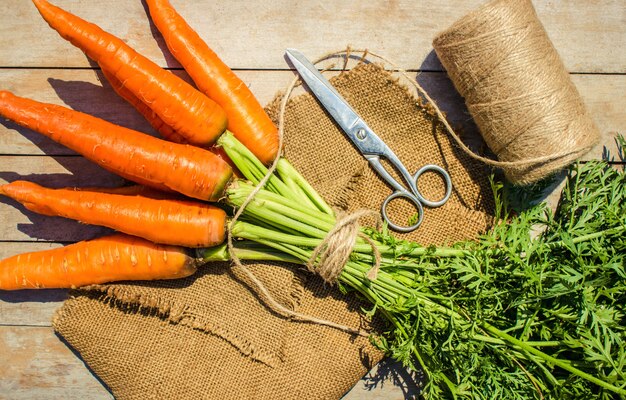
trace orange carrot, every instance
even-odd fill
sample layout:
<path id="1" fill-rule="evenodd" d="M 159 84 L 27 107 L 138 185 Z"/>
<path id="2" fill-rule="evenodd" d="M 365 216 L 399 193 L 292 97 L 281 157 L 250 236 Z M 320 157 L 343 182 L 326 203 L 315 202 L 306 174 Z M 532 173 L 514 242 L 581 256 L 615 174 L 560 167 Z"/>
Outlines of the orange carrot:
<path id="1" fill-rule="evenodd" d="M 174 9 L 167 0 L 146 0 L 153 21 L 163 36 L 166 43 L 171 52 L 186 70 L 201 91 L 206 94 L 224 109 L 228 117 L 228 130 L 260 159 L 265 164 L 272 162 L 278 153 L 278 133 L 276 127 L 267 115 L 263 108 L 244 82 L 223 62 L 219 58 Z"/>
<path id="2" fill-rule="evenodd" d="M 121 234 L 109 236 L 54 249 L 17 255 L 0 261 L 0 290 L 14 290 L 34 288 L 71 288 L 94 284 L 125 280 L 143 280 L 176 279 L 192 275 L 196 270 L 196 260 L 187 255 L 184 247 L 158 245 L 143 239 Z"/>
<path id="3" fill-rule="evenodd" d="M 160 199 L 136 195 L 117 194 L 115 188 L 111 194 L 101 189 L 93 191 L 83 189 L 79 190 L 70 188 L 58 189 L 49 189 L 30 182 L 17 181 L 0 186 L 0 193 L 20 202 L 31 211 L 50 216 L 59 216 L 76 220 L 88 224 L 104 226 L 158 243 L 191 247 L 210 247 L 224 242 L 226 226 L 226 214 L 221 208 L 194 201 L 162 198 Z"/>
<path id="4" fill-rule="evenodd" d="M 185 144 L 189 142 L 171 127 L 164 122 L 152 109 L 142 102 L 115 77 L 109 72 L 102 69 L 103 74 L 109 82 L 116 93 L 125 100 L 137 110 L 164 139 L 177 143 Z M 241 177 L 242 175 L 221 147 L 213 145 L 207 149 L 221 158 L 229 164 L 233 170 L 234 176 Z"/>
<path id="5" fill-rule="evenodd" d="M 125 100 L 137 110 L 164 139 L 177 143 L 188 143 L 186 139 L 181 135 L 177 133 L 174 129 L 163 121 L 148 105 L 144 103 L 120 81 L 111 73 L 105 69 L 101 69 L 104 76 L 109 82 L 116 93 Z"/>
<path id="6" fill-rule="evenodd" d="M 79 153 L 110 171 L 138 183 L 158 188 L 168 188 L 191 197 L 203 200 L 216 201 L 222 197 L 225 188 L 232 176 L 232 170 L 229 165 L 213 153 L 198 147 L 173 143 L 101 120 L 95 117 L 60 106 L 19 97 L 5 91 L 0 91 L 0 115 L 10 119 L 23 126 L 38 132 Z"/>
<path id="7" fill-rule="evenodd" d="M 82 50 L 105 70 L 109 72 L 140 100 L 147 105 L 168 125 L 185 138 L 189 143 L 197 145 L 206 145 L 214 142 L 225 129 L 227 124 L 226 115 L 223 109 L 205 95 L 183 80 L 170 72 L 163 69 L 153 62 L 138 53 L 120 39 L 96 26 L 51 4 L 44 0 L 32 0 L 43 18 L 63 37 Z"/>

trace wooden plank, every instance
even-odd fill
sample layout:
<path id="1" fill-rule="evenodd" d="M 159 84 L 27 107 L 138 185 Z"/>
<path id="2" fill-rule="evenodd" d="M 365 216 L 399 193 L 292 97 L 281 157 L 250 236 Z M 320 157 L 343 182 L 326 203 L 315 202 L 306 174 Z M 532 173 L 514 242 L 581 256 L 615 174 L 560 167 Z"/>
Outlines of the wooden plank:
<path id="1" fill-rule="evenodd" d="M 171 0 L 178 10 L 232 69 L 284 69 L 286 65 L 283 56 L 285 48 L 296 47 L 312 58 L 334 50 L 345 49 L 347 45 L 382 53 L 405 69 L 442 69 L 432 50 L 432 39 L 459 18 L 476 9 L 484 0 L 460 0 L 444 2 L 434 0 L 418 1 L 409 0 L 335 1 L 327 0 L 303 2 L 286 0 L 217 2 L 208 0 L 193 1 Z M 614 50 L 621 43 L 626 43 L 626 13 L 623 0 L 610 0 L 554 2 L 550 0 L 534 0 L 538 15 L 563 59 L 567 69 L 574 72 L 626 72 L 626 52 Z M 67 43 L 48 27 L 30 2 L 18 0 L 5 0 L 0 5 L 0 66 L 41 67 L 86 67 L 90 64 L 80 51 Z M 74 0 L 56 0 L 56 4 L 94 23 L 125 40 L 129 45 L 161 65 L 178 66 L 169 54 L 163 55 L 165 48 L 158 32 L 150 23 L 143 2 L 118 0 L 103 3 Z"/>
<path id="2" fill-rule="evenodd" d="M 0 398 L 21 399 L 47 398 L 54 399 L 60 398 L 81 400 L 86 399 L 113 399 L 112 395 L 104 387 L 89 371 L 84 364 L 54 333 L 51 327 L 36 327 L 0 326 L 0 352 L 9 362 L 4 362 L 0 376 Z"/>
<path id="3" fill-rule="evenodd" d="M 112 395 L 88 369 L 84 363 L 53 331 L 51 327 L 0 326 L 0 354 L 8 356 L 11 360 L 0 375 L 0 398 L 10 398 L 15 400 L 41 398 L 57 398 L 82 400 L 86 398 L 96 400 L 113 399 Z M 388 360 L 384 360 L 352 388 L 342 399 L 347 400 L 376 400 L 406 398 L 413 398 L 417 393 L 414 376 L 405 370 L 399 363 Z"/>
<path id="4" fill-rule="evenodd" d="M 72 108 L 139 131 L 156 134 L 144 119 L 114 93 L 106 81 L 101 83 L 100 71 L 88 70 L 52 70 L 6 69 L 0 71 L 0 82 L 8 82 L 6 88 L 16 94 L 40 101 L 66 105 Z M 602 154 L 602 147 L 606 146 L 613 154 L 616 150 L 614 135 L 618 132 L 624 132 L 626 125 L 626 114 L 622 110 L 622 105 L 626 103 L 626 75 L 606 75 L 572 74 L 572 78 L 588 108 L 596 121 L 603 136 L 597 148 L 587 158 L 599 158 Z M 423 86 L 447 115 L 450 121 L 456 125 L 460 124 L 467 133 L 476 134 L 476 129 L 468 115 L 462 99 L 455 90 L 451 82 L 444 73 L 420 73 L 417 78 L 418 83 Z M 73 152 L 36 133 L 8 121 L 3 121 L 0 125 L 0 154 L 44 154 L 51 155 L 74 154 Z M 278 92 L 289 84 L 294 75 L 292 71 L 259 71 L 247 70 L 237 72 L 249 86 L 262 104 L 270 102 Z M 175 71 L 179 76 L 187 77 L 183 71 Z"/>
<path id="5" fill-rule="evenodd" d="M 623 106 L 626 102 L 626 75 L 571 74 L 570 75 L 590 113 L 599 128 L 601 135 L 598 145 L 587 154 L 583 159 L 600 159 L 606 149 L 612 154 L 618 153 L 615 138 L 618 133 L 624 134 L 626 129 L 626 115 L 623 111 Z M 478 130 L 474 124 L 464 104 L 463 100 L 456 90 L 447 75 L 440 73 L 422 73 L 417 76 L 417 81 L 429 94 L 446 115 L 452 126 L 461 126 L 469 137 L 479 135 Z"/>
<path id="6" fill-rule="evenodd" d="M 94 163 L 79 156 L 28 156 L 0 155 L 0 184 L 20 179 L 28 180 L 51 187 L 82 186 L 105 186 L 110 187 L 120 185 L 125 181 L 116 175 L 103 169 Z"/>
<path id="7" fill-rule="evenodd" d="M 571 76 L 574 82 L 580 92 L 584 102 L 603 136 L 598 145 L 589 154 L 585 159 L 589 159 L 600 158 L 606 149 L 613 156 L 619 153 L 615 137 L 619 134 L 626 135 L 626 114 L 624 111 L 624 104 L 626 104 L 626 75 L 593 75 L 577 74 Z"/>
<path id="8" fill-rule="evenodd" d="M 380 400 L 403 399 L 417 399 L 419 392 L 417 383 L 420 381 L 416 374 L 409 371 L 397 362 L 388 358 L 383 360 L 369 372 L 341 399 L 344 400 Z"/>

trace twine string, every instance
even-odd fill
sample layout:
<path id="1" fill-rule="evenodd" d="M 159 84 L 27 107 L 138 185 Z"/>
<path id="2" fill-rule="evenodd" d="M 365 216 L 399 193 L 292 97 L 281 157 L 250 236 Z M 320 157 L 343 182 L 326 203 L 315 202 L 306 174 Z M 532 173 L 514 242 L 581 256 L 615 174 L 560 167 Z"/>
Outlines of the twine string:
<path id="1" fill-rule="evenodd" d="M 379 271 L 381 262 L 381 255 L 375 242 L 366 235 L 360 232 L 360 226 L 358 221 L 365 216 L 373 216 L 377 218 L 377 225 L 380 225 L 381 219 L 380 213 L 370 210 L 363 209 L 350 213 L 338 212 L 335 226 L 333 228 L 324 239 L 314 250 L 306 266 L 308 270 L 321 276 L 326 283 L 335 284 L 345 265 L 349 259 L 356 241 L 357 237 L 361 237 L 372 247 L 374 258 L 374 265 L 368 272 L 367 277 L 371 280 L 375 280 Z"/>
<path id="2" fill-rule="evenodd" d="M 435 102 L 416 80 L 412 79 L 407 72 L 385 57 L 367 50 L 356 50 L 349 47 L 345 50 L 327 53 L 313 63 L 317 64 L 329 58 L 344 55 L 342 71 L 346 70 L 348 62 L 353 53 L 362 53 L 359 63 L 369 56 L 385 62 L 397 71 L 430 103 L 443 126 L 463 151 L 471 157 L 491 166 L 500 167 L 514 183 L 527 183 L 540 179 L 588 151 L 599 138 L 599 132 L 585 111 L 576 89 L 536 15 L 530 0 L 495 0 L 459 21 L 435 39 L 433 45 L 439 57 L 460 94 L 465 97 L 468 108 L 487 143 L 496 154 L 498 161 L 476 154 L 459 137 Z M 375 265 L 368 273 L 369 279 L 375 279 L 380 265 L 380 255 L 373 240 L 359 233 L 359 218 L 374 213 L 365 209 L 351 214 L 339 214 L 334 227 L 314 251 L 306 267 L 331 284 L 337 281 L 359 235 L 372 245 Z M 273 311 L 291 318 L 336 328 L 354 334 L 365 335 L 362 331 L 290 310 L 275 300 L 264 285 L 241 262 L 234 251 L 232 228 L 254 196 L 263 188 L 275 170 L 282 154 L 285 110 L 290 96 L 299 79 L 295 77 L 281 99 L 278 120 L 279 152 L 267 173 L 236 211 L 229 224 L 227 243 L 232 262 L 259 294 Z"/>
<path id="3" fill-rule="evenodd" d="M 313 316 L 299 313 L 286 307 L 275 299 L 264 284 L 245 266 L 237 256 L 235 251 L 232 232 L 234 225 L 243 213 L 246 207 L 266 184 L 277 167 L 278 162 L 282 154 L 283 144 L 285 111 L 290 95 L 299 81 L 299 77 L 295 77 L 287 88 L 281 100 L 278 121 L 278 135 L 279 143 L 277 156 L 264 176 L 235 212 L 228 226 L 227 247 L 229 251 L 234 273 L 254 288 L 257 294 L 271 310 L 285 317 L 304 322 L 308 322 L 333 328 L 352 334 L 367 337 L 368 333 L 364 331 Z M 380 267 L 381 256 L 375 243 L 368 237 L 360 233 L 359 218 L 375 212 L 367 210 L 361 210 L 355 213 L 338 217 L 334 228 L 314 250 L 311 259 L 307 264 L 307 268 L 313 272 L 320 274 L 327 283 L 335 284 L 352 251 L 357 236 L 361 237 L 372 246 L 374 257 L 374 265 L 367 274 L 369 279 L 375 279 Z M 338 254 L 334 251 L 339 247 L 343 249 Z M 322 261 L 318 262 L 314 261 L 321 256 Z M 316 63 L 326 59 L 322 56 Z"/>
<path id="4" fill-rule="evenodd" d="M 306 265 L 308 270 L 321 276 L 324 281 L 330 284 L 335 284 L 349 258 L 358 236 L 371 245 L 374 259 L 374 264 L 367 274 L 368 279 L 375 280 L 379 272 L 381 261 L 381 256 L 375 242 L 370 238 L 360 232 L 359 220 L 366 216 L 375 216 L 379 230 L 381 222 L 380 214 L 371 210 L 358 210 L 349 214 L 337 213 L 336 224 L 323 240 L 314 250 Z M 235 251 L 232 232 L 234 225 L 243 213 L 246 207 L 266 184 L 277 167 L 278 161 L 282 155 L 284 138 L 285 114 L 288 101 L 295 87 L 301 83 L 299 77 L 295 77 L 286 89 L 280 103 L 278 118 L 278 135 L 279 143 L 277 156 L 269 168 L 266 174 L 236 210 L 228 225 L 227 246 L 233 266 L 232 271 L 241 279 L 248 283 L 271 310 L 283 316 L 304 322 L 308 322 L 331 327 L 345 332 L 362 336 L 368 336 L 364 331 L 330 321 L 296 312 L 284 306 L 274 298 L 264 284 L 245 266 L 237 256 Z M 345 50 L 329 52 L 315 60 L 312 64 L 318 64 L 333 57 L 344 56 L 342 71 L 346 71 L 348 62 L 353 52 L 362 54 L 357 63 L 365 62 L 368 56 L 375 57 L 388 64 L 401 73 L 408 81 L 413 83 L 418 91 L 432 104 L 449 132 L 464 146 L 435 103 L 421 86 L 412 80 L 405 71 L 386 58 L 366 49 L 360 50 L 354 50 L 348 46 Z M 333 68 L 333 64 L 321 71 Z M 472 151 L 465 147 L 467 152 Z"/>
<path id="5" fill-rule="evenodd" d="M 402 75 L 417 91 L 422 96 L 432 105 L 434 110 L 440 121 L 450 135 L 457 143 L 463 151 L 473 158 L 489 165 L 502 168 L 517 167 L 529 167 L 535 164 L 551 161 L 570 155 L 572 153 L 567 151 L 559 152 L 539 157 L 514 161 L 500 161 L 485 157 L 477 154 L 466 145 L 447 120 L 447 119 L 436 103 L 424 88 L 403 69 L 389 59 L 381 55 L 366 49 L 350 49 L 349 50 L 328 53 L 319 59 L 322 60 L 343 54 L 358 53 L 364 54 L 359 61 L 364 61 L 366 56 L 371 56 L 380 60 L 386 63 L 395 71 Z"/>
<path id="6" fill-rule="evenodd" d="M 526 174 L 541 165 L 565 158 L 569 160 L 572 156 L 577 157 L 587 152 L 590 145 L 579 143 L 579 147 L 564 146 L 562 150 L 552 149 L 546 155 L 532 156 L 532 151 L 516 160 L 494 160 L 477 154 L 466 145 L 452 127 L 436 103 L 416 80 L 410 77 L 406 71 L 390 60 L 383 56 L 365 49 L 353 49 L 349 47 L 345 50 L 330 52 L 318 58 L 313 64 L 317 64 L 333 57 L 344 56 L 342 71 L 346 70 L 348 61 L 354 53 L 361 53 L 359 63 L 365 61 L 366 57 L 373 57 L 382 61 L 398 72 L 416 89 L 417 93 L 429 102 L 446 130 L 464 152 L 473 158 L 491 166 L 499 167 L 507 171 L 521 171 Z M 374 243 L 364 235 L 360 234 L 358 220 L 365 215 L 372 215 L 372 211 L 360 210 L 352 214 L 338 216 L 335 226 L 322 242 L 314 250 L 306 266 L 309 270 L 321 276 L 328 283 L 335 283 L 349 257 L 357 237 L 361 237 L 372 245 L 375 264 L 368 274 L 369 279 L 375 279 L 380 265 L 380 256 Z M 278 161 L 282 154 L 285 111 L 290 95 L 300 80 L 296 77 L 287 88 L 281 100 L 278 119 L 279 152 L 267 173 L 236 211 L 229 225 L 228 246 L 233 264 L 239 268 L 258 291 L 273 310 L 283 315 L 296 319 L 334 327 L 344 331 L 359 334 L 364 334 L 352 328 L 292 311 L 276 301 L 262 283 L 244 266 L 236 255 L 231 234 L 232 228 L 249 203 L 262 188 L 276 169 Z M 451 48 L 458 49 L 459 45 L 465 45 L 472 43 L 492 42 L 487 31 L 477 35 L 481 40 L 464 39 L 454 43 L 447 43 L 440 37 L 434 41 L 440 45 L 440 52 Z M 457 71 L 450 74 L 457 88 L 468 88 L 465 92 L 474 92 L 487 79 L 483 76 L 474 78 L 474 82 L 468 82 L 469 78 L 458 85 L 455 80 L 463 72 Z M 502 98 L 488 99 L 481 102 L 468 103 L 468 109 L 475 114 L 477 109 L 484 108 L 491 103 L 502 106 Z M 535 96 L 526 96 L 517 92 L 509 94 L 520 102 L 538 100 Z M 490 35 L 510 35 L 509 30 L 498 26 Z M 490 63 L 491 67 L 502 64 L 506 61 L 499 59 Z M 530 34 L 529 24 L 525 24 L 523 31 L 525 37 Z M 559 104 L 547 95 L 553 108 Z M 504 137 L 498 142 L 510 144 Z M 540 147 L 542 142 L 529 148 Z M 520 182 L 525 180 L 514 174 Z M 483 129 L 477 121 L 484 138 Z M 518 39 L 517 46 L 524 42 Z M 528 101 L 524 97 L 533 97 Z M 499 159 L 501 153 L 496 153 Z M 518 132 L 519 137 L 523 132 Z M 530 180 L 537 178 L 533 176 Z"/>

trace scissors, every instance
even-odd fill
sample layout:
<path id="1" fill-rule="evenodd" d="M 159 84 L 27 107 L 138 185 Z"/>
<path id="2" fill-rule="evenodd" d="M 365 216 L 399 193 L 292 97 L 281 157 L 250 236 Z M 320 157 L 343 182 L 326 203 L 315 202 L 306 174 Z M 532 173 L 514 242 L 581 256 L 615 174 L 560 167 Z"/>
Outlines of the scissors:
<path id="1" fill-rule="evenodd" d="M 381 211 L 383 218 L 391 229 L 400 232 L 410 232 L 416 229 L 422 223 L 424 211 L 422 206 L 438 207 L 444 204 L 449 199 L 452 189 L 452 184 L 449 174 L 440 166 L 429 164 L 422 167 L 412 176 L 396 155 L 349 105 L 332 85 L 319 73 L 317 69 L 305 56 L 295 49 L 287 49 L 285 53 L 311 91 L 373 168 L 395 191 L 383 202 Z M 396 225 L 387 215 L 387 205 L 396 198 L 404 198 L 411 202 L 417 210 L 418 216 L 414 224 L 407 226 Z M 441 200 L 433 201 L 423 197 L 417 187 L 418 180 L 422 174 L 430 171 L 438 174 L 443 178 L 446 188 L 445 195 Z M 401 175 L 408 188 L 394 178 L 381 163 L 381 157 L 385 158 Z"/>

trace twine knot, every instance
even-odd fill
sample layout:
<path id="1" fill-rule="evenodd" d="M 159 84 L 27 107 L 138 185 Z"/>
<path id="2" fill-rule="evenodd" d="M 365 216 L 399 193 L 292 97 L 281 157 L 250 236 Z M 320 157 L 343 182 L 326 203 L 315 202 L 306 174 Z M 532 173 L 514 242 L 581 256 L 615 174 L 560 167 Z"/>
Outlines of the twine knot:
<path id="1" fill-rule="evenodd" d="M 338 211 L 337 216 L 336 224 L 319 245 L 314 250 L 306 266 L 309 271 L 322 277 L 324 281 L 330 284 L 335 284 L 344 267 L 349 260 L 358 236 L 371 245 L 374 258 L 374 265 L 368 273 L 367 277 L 371 280 L 376 279 L 380 266 L 381 260 L 381 256 L 375 242 L 366 235 L 360 232 L 360 227 L 359 220 L 363 217 L 372 215 L 377 218 L 377 225 L 380 225 L 381 219 L 379 213 L 369 210 L 361 209 L 349 214 Z"/>

